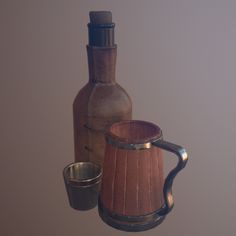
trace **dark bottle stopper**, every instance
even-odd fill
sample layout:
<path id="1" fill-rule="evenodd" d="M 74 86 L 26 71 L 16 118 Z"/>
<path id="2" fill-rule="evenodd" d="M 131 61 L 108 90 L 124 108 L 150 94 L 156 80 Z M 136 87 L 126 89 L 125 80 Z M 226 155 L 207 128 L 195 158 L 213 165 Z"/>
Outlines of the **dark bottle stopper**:
<path id="1" fill-rule="evenodd" d="M 102 24 L 111 24 L 112 22 L 112 13 L 108 11 L 92 11 L 89 13 L 90 19 L 90 23 L 95 25 Z"/>
<path id="2" fill-rule="evenodd" d="M 89 45 L 91 46 L 104 47 L 114 46 L 114 29 L 115 25 L 112 21 L 112 13 L 109 11 L 92 11 L 89 13 L 90 19 L 90 23 L 88 24 L 89 32 Z"/>

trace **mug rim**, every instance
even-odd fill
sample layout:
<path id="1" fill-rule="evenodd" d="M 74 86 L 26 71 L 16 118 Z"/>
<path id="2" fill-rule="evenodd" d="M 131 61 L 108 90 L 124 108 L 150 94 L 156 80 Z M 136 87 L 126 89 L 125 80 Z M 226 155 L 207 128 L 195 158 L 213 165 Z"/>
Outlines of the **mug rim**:
<path id="1" fill-rule="evenodd" d="M 142 149 L 151 148 L 153 142 L 163 138 L 161 128 L 157 125 L 151 122 L 140 120 L 123 120 L 125 121 L 120 121 L 114 123 L 108 127 L 106 129 L 105 135 L 107 143 L 111 144 L 118 147 L 126 149 Z M 116 126 L 120 126 L 130 124 L 130 123 L 134 123 L 151 127 L 154 131 L 152 135 L 149 135 L 143 138 L 131 139 L 124 137 L 119 136 L 112 131 Z"/>

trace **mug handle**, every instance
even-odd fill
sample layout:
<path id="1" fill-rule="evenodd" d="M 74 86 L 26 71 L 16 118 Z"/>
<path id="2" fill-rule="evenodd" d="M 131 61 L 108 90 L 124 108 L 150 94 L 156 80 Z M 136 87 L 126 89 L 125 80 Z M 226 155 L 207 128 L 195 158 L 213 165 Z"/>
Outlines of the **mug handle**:
<path id="1" fill-rule="evenodd" d="M 162 216 L 165 215 L 171 211 L 174 205 L 174 201 L 172 193 L 172 188 L 173 180 L 180 170 L 184 168 L 188 160 L 188 156 L 186 150 L 182 147 L 178 145 L 163 140 L 159 140 L 152 142 L 152 146 L 153 145 L 167 151 L 169 151 L 177 155 L 178 159 L 178 162 L 175 168 L 172 169 L 166 178 L 164 184 L 163 192 L 164 198 L 165 203 L 163 209 L 162 207 L 160 211 L 158 214 Z"/>

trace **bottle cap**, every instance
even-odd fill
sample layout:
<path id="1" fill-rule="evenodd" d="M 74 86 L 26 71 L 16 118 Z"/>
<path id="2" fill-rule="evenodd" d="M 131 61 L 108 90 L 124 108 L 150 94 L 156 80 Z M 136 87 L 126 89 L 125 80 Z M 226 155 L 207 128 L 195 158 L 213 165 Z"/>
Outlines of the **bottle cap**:
<path id="1" fill-rule="evenodd" d="M 109 11 L 90 11 L 89 14 L 90 19 L 90 23 L 88 23 L 89 33 L 89 46 L 104 47 L 113 47 L 115 46 L 114 41 L 114 29 L 115 25 L 112 21 L 112 13 Z"/>
<path id="2" fill-rule="evenodd" d="M 102 24 L 111 24 L 112 22 L 112 13 L 109 11 L 90 11 L 89 14 L 90 19 L 90 23 L 95 25 Z"/>

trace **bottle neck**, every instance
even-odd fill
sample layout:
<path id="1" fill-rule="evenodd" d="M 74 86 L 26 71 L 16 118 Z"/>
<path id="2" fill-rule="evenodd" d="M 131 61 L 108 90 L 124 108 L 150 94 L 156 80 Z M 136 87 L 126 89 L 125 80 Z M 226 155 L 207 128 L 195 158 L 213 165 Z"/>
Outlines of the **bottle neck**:
<path id="1" fill-rule="evenodd" d="M 114 31 L 115 23 L 97 24 L 88 23 L 88 36 L 89 44 L 90 46 L 103 47 L 110 47 L 114 46 Z"/>
<path id="2" fill-rule="evenodd" d="M 87 48 L 88 61 L 89 73 L 89 81 L 93 83 L 115 83 L 115 74 L 116 64 L 117 46 L 115 45 L 111 47 L 96 47 L 88 45 Z"/>
<path id="3" fill-rule="evenodd" d="M 112 17 L 111 12 L 103 11 L 99 11 L 97 12 L 90 12 L 90 23 L 88 23 L 88 35 L 89 43 L 87 47 L 88 62 L 89 68 L 89 81 L 95 83 L 115 83 L 115 72 L 117 48 L 114 41 L 114 29 L 115 25 L 112 21 Z"/>

